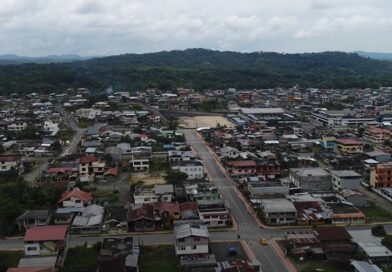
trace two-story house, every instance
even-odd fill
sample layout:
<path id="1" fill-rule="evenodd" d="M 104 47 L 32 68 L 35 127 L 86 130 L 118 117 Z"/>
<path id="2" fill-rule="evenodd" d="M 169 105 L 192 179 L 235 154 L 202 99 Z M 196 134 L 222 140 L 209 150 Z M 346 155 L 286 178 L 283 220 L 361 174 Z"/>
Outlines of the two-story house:
<path id="1" fill-rule="evenodd" d="M 198 160 L 195 160 L 191 161 L 178 161 L 174 163 L 172 163 L 171 167 L 173 170 L 177 170 L 188 175 L 188 180 L 192 180 L 203 179 L 205 175 L 204 170 L 204 166 L 202 162 Z"/>
<path id="2" fill-rule="evenodd" d="M 94 156 L 85 156 L 79 159 L 79 174 L 82 176 L 93 176 L 91 177 L 99 176 L 103 176 L 105 172 L 105 168 L 106 164 L 105 161 L 100 160 Z"/>
<path id="3" fill-rule="evenodd" d="M 215 267 L 216 263 L 215 256 L 209 253 L 209 233 L 207 227 L 203 225 L 182 224 L 182 225 L 175 226 L 174 230 L 175 236 L 175 252 L 178 259 L 181 267 L 186 268 L 190 268 Z"/>
<path id="4" fill-rule="evenodd" d="M 61 207 L 84 207 L 90 205 L 93 199 L 92 194 L 81 190 L 78 188 L 74 188 L 73 190 L 69 191 L 63 193 L 59 201 L 58 200 L 58 205 Z"/>

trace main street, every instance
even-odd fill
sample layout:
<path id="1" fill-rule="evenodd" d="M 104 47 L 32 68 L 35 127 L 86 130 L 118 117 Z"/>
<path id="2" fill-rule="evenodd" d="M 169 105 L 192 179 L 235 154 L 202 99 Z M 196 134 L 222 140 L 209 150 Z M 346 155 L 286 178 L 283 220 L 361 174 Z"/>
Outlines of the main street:
<path id="1" fill-rule="evenodd" d="M 288 271 L 280 258 L 275 252 L 271 246 L 261 246 L 259 243 L 259 239 L 264 238 L 271 238 L 274 234 L 273 232 L 266 230 L 261 230 L 254 218 L 248 211 L 244 204 L 241 200 L 237 193 L 238 191 L 234 189 L 235 185 L 232 181 L 228 179 L 223 171 L 214 158 L 214 154 L 209 151 L 204 140 L 202 140 L 195 129 L 185 129 L 181 131 L 192 148 L 202 159 L 210 180 L 212 182 L 217 186 L 219 191 L 231 212 L 232 216 L 238 227 L 238 233 L 240 236 L 241 240 L 245 240 L 253 251 L 257 259 L 261 262 L 263 271 L 274 272 L 281 272 Z"/>

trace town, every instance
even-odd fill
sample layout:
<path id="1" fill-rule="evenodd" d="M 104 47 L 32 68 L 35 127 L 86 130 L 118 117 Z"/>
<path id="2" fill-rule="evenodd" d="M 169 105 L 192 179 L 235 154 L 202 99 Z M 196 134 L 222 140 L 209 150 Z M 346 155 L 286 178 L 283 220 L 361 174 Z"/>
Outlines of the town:
<path id="1" fill-rule="evenodd" d="M 132 93 L 111 88 L 96 93 L 84 87 L 69 88 L 51 93 L 12 94 L 0 97 L 0 202 L 0 267 L 9 272 L 28 271 L 42 272 L 63 271 L 142 271 L 262 271 L 266 272 L 303 271 L 392 271 L 392 86 L 373 89 L 331 89 L 305 88 L 297 85 L 291 88 L 240 90 L 234 88 L 198 91 L 185 88 L 166 90 L 152 88 Z"/>

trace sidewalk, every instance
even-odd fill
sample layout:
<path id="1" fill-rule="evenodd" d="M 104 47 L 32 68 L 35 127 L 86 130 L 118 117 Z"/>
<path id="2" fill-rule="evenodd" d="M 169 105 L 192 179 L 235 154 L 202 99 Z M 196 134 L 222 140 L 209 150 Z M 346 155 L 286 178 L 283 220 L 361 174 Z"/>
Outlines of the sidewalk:
<path id="1" fill-rule="evenodd" d="M 289 272 L 298 272 L 298 271 L 295 267 L 285 255 L 285 254 L 281 248 L 278 244 L 276 239 L 271 239 L 270 242 L 270 244 L 272 248 L 278 256 L 279 256 Z"/>

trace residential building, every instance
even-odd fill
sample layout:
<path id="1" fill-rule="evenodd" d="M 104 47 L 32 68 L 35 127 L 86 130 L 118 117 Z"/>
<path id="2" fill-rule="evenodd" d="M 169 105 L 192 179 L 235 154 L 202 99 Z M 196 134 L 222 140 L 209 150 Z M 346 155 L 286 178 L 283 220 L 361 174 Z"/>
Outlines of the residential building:
<path id="1" fill-rule="evenodd" d="M 288 195 L 289 193 L 289 187 L 285 186 L 282 186 L 279 182 L 248 182 L 247 185 L 247 190 L 249 191 L 251 199 L 252 198 L 261 198 L 262 196 L 269 195 Z"/>
<path id="2" fill-rule="evenodd" d="M 47 133 L 51 136 L 55 136 L 58 132 L 60 130 L 58 125 L 59 124 L 48 121 L 45 121 L 43 127 L 43 131 Z"/>
<path id="3" fill-rule="evenodd" d="M 226 227 L 231 221 L 230 214 L 224 203 L 223 199 L 219 199 L 215 200 L 198 200 L 197 202 L 199 217 L 208 227 Z"/>
<path id="4" fill-rule="evenodd" d="M 16 132 L 24 130 L 27 128 L 27 122 L 21 121 L 16 121 L 18 122 L 13 122 L 7 125 L 7 130 L 12 131 L 16 131 Z"/>
<path id="5" fill-rule="evenodd" d="M 300 188 L 303 192 L 322 191 L 328 191 L 332 190 L 332 179 L 330 174 L 324 170 L 320 168 L 291 168 L 289 174 L 289 179 L 291 183 L 295 185 L 299 190 Z"/>
<path id="6" fill-rule="evenodd" d="M 148 159 L 133 159 L 129 161 L 130 167 L 132 172 L 149 172 L 150 166 L 150 160 Z"/>
<path id="7" fill-rule="evenodd" d="M 224 164 L 229 174 L 234 178 L 242 178 L 240 177 L 255 175 L 256 173 L 256 169 L 257 165 L 255 161 L 251 160 L 238 160 L 234 161 L 228 161 Z"/>
<path id="8" fill-rule="evenodd" d="M 105 172 L 105 168 L 106 164 L 105 162 L 98 159 L 94 156 L 85 156 L 79 159 L 79 174 L 82 176 L 93 176 L 91 177 L 100 176 L 104 177 L 103 176 Z"/>
<path id="9" fill-rule="evenodd" d="M 320 143 L 321 147 L 327 152 L 333 153 L 336 152 L 336 146 L 337 148 L 336 142 L 336 138 L 334 137 L 326 137 L 326 136 L 321 138 Z"/>
<path id="10" fill-rule="evenodd" d="M 98 205 L 93 204 L 83 208 L 83 209 L 80 215 L 75 216 L 71 226 L 71 230 L 73 234 L 99 233 L 100 233 L 103 221 L 105 208 Z"/>
<path id="11" fill-rule="evenodd" d="M 134 200 L 134 204 L 137 205 L 150 203 L 165 202 L 172 202 L 174 192 L 174 188 L 172 184 L 162 184 L 160 185 L 151 186 L 147 185 L 142 185 L 136 186 L 133 198 Z"/>
<path id="12" fill-rule="evenodd" d="M 382 245 L 382 238 L 373 235 L 370 229 L 365 230 L 350 230 L 348 231 L 353 240 L 358 246 L 361 251 L 366 254 L 368 260 L 373 263 L 382 262 L 387 262 L 392 260 L 392 252 L 386 247 Z"/>
<path id="13" fill-rule="evenodd" d="M 368 127 L 370 128 L 366 128 L 363 135 L 363 140 L 366 142 L 370 142 L 368 143 L 379 145 L 384 144 L 385 141 L 390 139 L 391 135 L 391 131 L 387 129 L 376 127 Z"/>
<path id="14" fill-rule="evenodd" d="M 263 213 L 263 219 L 266 224 L 275 225 L 284 225 L 296 223 L 297 217 L 297 211 L 293 203 L 286 199 L 262 199 L 261 202 L 261 206 Z"/>
<path id="15" fill-rule="evenodd" d="M 174 163 L 172 163 L 171 167 L 173 170 L 177 170 L 188 175 L 188 180 L 192 180 L 203 179 L 205 175 L 204 170 L 204 166 L 202 162 L 203 161 L 196 160 L 192 160 L 194 161 L 178 161 Z"/>
<path id="16" fill-rule="evenodd" d="M 19 171 L 20 159 L 19 157 L 13 156 L 0 156 L 0 172 L 7 172 L 12 170 L 16 171 Z"/>
<path id="17" fill-rule="evenodd" d="M 391 159 L 391 154 L 385 152 L 377 151 L 371 151 L 373 152 L 368 152 L 364 154 L 370 159 L 372 159 L 380 163 L 382 163 L 389 162 Z"/>
<path id="18" fill-rule="evenodd" d="M 152 204 L 143 204 L 138 206 L 130 207 L 130 208 L 128 212 L 128 231 L 151 231 L 155 230 L 155 227 L 154 208 Z"/>
<path id="19" fill-rule="evenodd" d="M 359 209 L 371 206 L 372 203 L 370 199 L 365 196 L 360 192 L 356 190 L 348 189 L 343 189 L 340 193 L 344 198 L 346 201 L 352 203 L 354 207 L 359 208 Z"/>
<path id="20" fill-rule="evenodd" d="M 388 162 L 388 163 L 379 164 L 372 168 L 370 172 L 370 185 L 375 188 L 388 188 L 392 187 L 392 162 Z"/>
<path id="21" fill-rule="evenodd" d="M 323 227 L 318 227 L 314 229 L 314 234 L 315 232 L 317 238 L 321 243 L 321 247 L 327 260 L 342 261 L 346 261 L 350 259 L 355 249 L 354 244 L 350 235 L 344 227 L 328 226 Z"/>
<path id="22" fill-rule="evenodd" d="M 215 267 L 216 263 L 215 256 L 209 253 L 209 233 L 207 227 L 208 226 L 200 225 L 183 224 L 175 227 L 174 231 L 175 237 L 175 252 L 178 259 L 181 267 L 191 269 L 199 268 L 200 269 L 210 267 Z"/>
<path id="23" fill-rule="evenodd" d="M 24 231 L 32 227 L 39 226 L 43 226 L 48 225 L 51 218 L 49 210 L 27 210 L 21 215 L 16 219 L 16 221 L 18 225 L 20 231 Z"/>
<path id="24" fill-rule="evenodd" d="M 51 226 L 40 226 L 29 228 L 26 232 L 24 239 L 24 250 L 26 256 L 42 256 L 55 255 L 62 254 L 66 246 L 66 243 L 68 239 L 68 225 L 53 225 Z"/>
<path id="25" fill-rule="evenodd" d="M 373 264 L 370 263 L 365 261 L 360 261 L 354 260 L 352 261 L 351 262 L 351 266 L 353 266 L 355 270 L 354 272 L 382 272 L 382 271 L 377 265 Z"/>
<path id="26" fill-rule="evenodd" d="M 337 150 L 340 153 L 354 154 L 352 153 L 362 153 L 363 151 L 363 149 L 362 142 L 358 140 L 351 138 L 338 138 L 337 140 L 336 138 Z"/>
<path id="27" fill-rule="evenodd" d="M 78 188 L 74 188 L 73 190 L 69 191 L 63 193 L 59 201 L 58 200 L 58 205 L 61 207 L 84 207 L 90 205 L 93 199 L 92 194 L 81 190 Z"/>
<path id="28" fill-rule="evenodd" d="M 360 185 L 363 180 L 362 176 L 356 172 L 352 170 L 330 170 L 329 172 L 331 173 L 332 177 L 333 188 L 335 191 L 339 191 L 343 189 L 350 189 L 357 190 L 359 189 L 361 185 Z"/>

